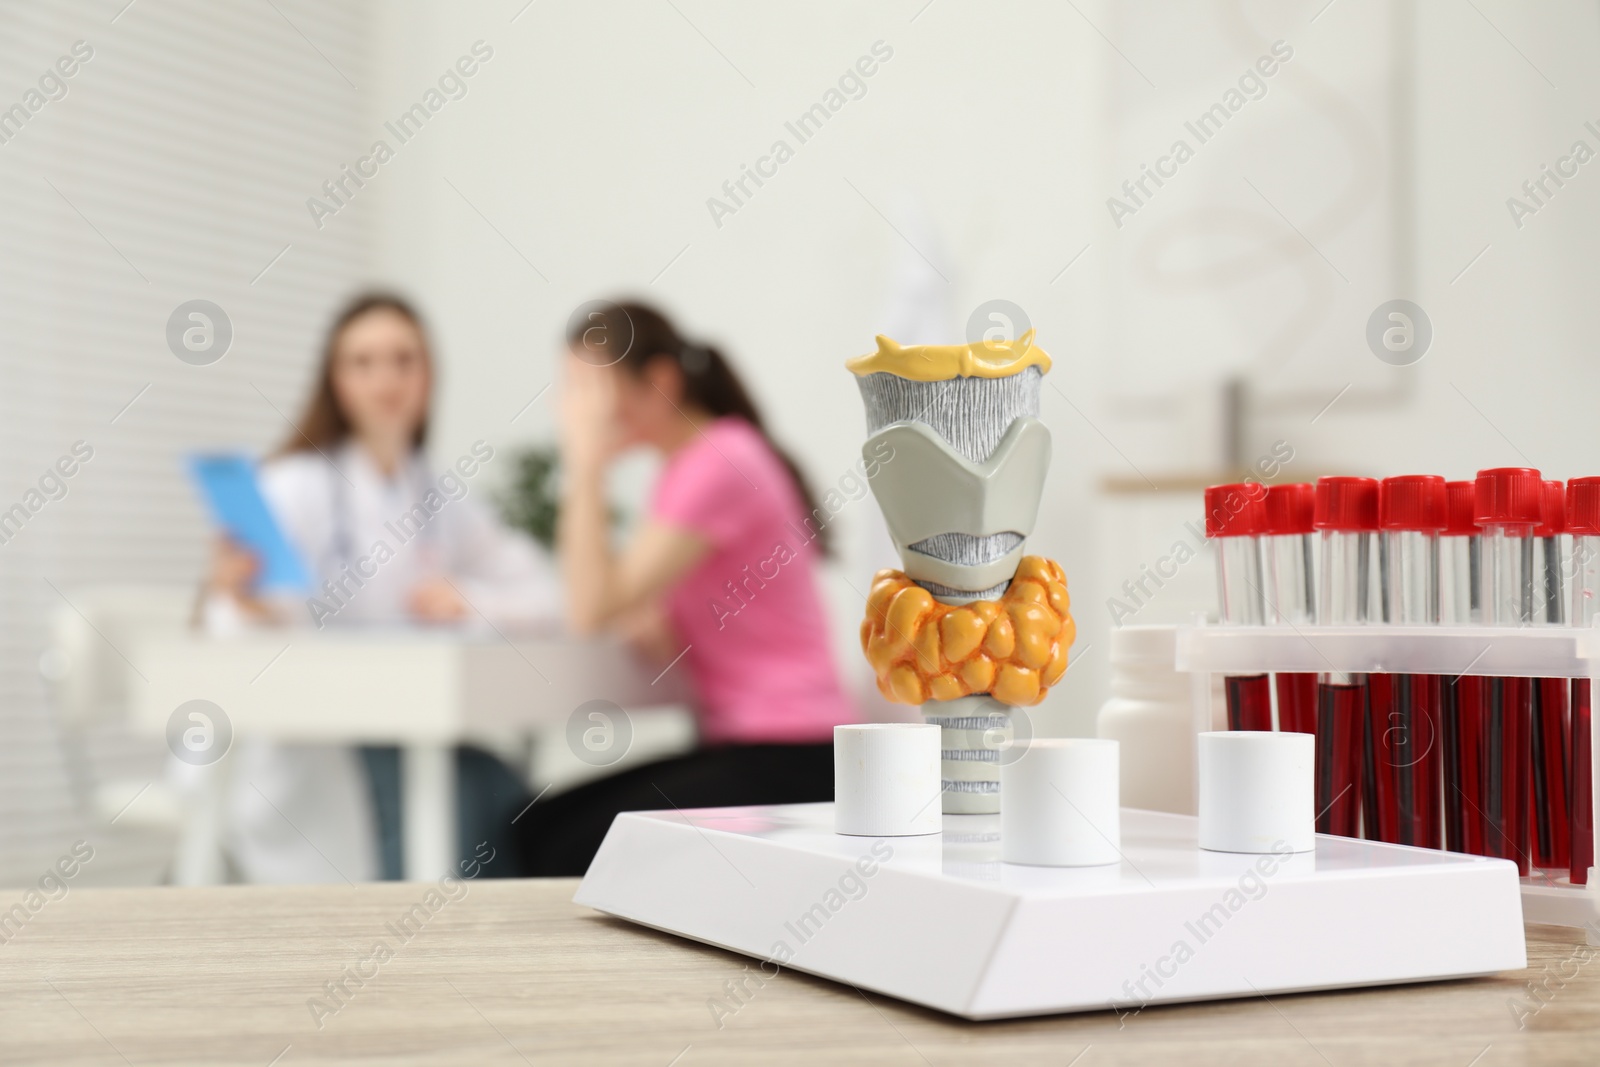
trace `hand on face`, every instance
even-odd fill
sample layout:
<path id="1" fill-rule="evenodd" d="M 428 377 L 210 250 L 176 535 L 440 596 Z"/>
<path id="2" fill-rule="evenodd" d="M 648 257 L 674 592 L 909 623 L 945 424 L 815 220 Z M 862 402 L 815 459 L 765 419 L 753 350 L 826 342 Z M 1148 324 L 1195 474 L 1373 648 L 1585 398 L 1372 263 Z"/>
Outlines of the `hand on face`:
<path id="1" fill-rule="evenodd" d="M 426 622 L 450 622 L 459 621 L 468 615 L 470 607 L 453 584 L 443 577 L 434 577 L 421 582 L 412 589 L 408 597 L 408 608 L 416 619 Z"/>
<path id="2" fill-rule="evenodd" d="M 602 469 L 619 451 L 621 442 L 617 424 L 617 373 L 614 368 L 596 365 L 575 354 L 569 354 L 566 364 L 566 377 L 561 400 L 561 432 L 562 460 L 571 470 L 588 471 Z"/>

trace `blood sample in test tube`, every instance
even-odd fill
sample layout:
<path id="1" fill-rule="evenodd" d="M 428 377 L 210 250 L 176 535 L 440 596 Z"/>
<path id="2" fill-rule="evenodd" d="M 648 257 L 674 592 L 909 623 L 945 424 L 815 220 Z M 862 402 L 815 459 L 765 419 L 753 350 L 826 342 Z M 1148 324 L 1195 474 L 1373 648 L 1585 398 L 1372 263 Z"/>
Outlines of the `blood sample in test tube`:
<path id="1" fill-rule="evenodd" d="M 1569 791 L 1570 681 L 1565 678 L 1542 678 L 1532 680 L 1531 780 L 1532 832 L 1532 865 L 1547 872 L 1565 873 L 1569 866 Z M 1565 625 L 1568 609 L 1564 578 L 1570 560 L 1565 548 L 1565 485 L 1559 480 L 1543 481 L 1542 521 L 1534 530 L 1534 620 L 1541 625 Z"/>
<path id="2" fill-rule="evenodd" d="M 1217 557 L 1220 620 L 1223 624 L 1260 626 L 1264 620 L 1263 586 L 1260 544 L 1265 522 L 1264 493 L 1260 483 L 1235 483 L 1208 487 L 1204 492 L 1207 537 L 1215 543 Z M 1270 731 L 1272 727 L 1270 679 L 1264 673 L 1226 676 L 1224 680 L 1229 730 Z"/>
<path id="3" fill-rule="evenodd" d="M 1475 482 L 1475 520 L 1482 531 L 1482 600 L 1486 624 L 1497 626 L 1527 626 L 1533 622 L 1534 558 L 1534 530 L 1542 523 L 1544 486 L 1536 468 L 1497 468 L 1480 471 Z M 1482 768 L 1483 854 L 1515 861 L 1521 875 L 1531 870 L 1531 773 L 1532 679 L 1515 677 L 1490 677 Z"/>
<path id="4" fill-rule="evenodd" d="M 1387 705 L 1375 698 L 1369 701 L 1368 735 L 1373 741 L 1377 812 L 1376 837 L 1382 841 L 1435 848 L 1440 847 L 1441 758 L 1439 728 L 1440 678 L 1435 675 L 1396 674 L 1388 678 Z M 1439 476 L 1417 475 L 1385 478 L 1380 487 L 1380 562 L 1383 622 L 1396 625 L 1436 625 L 1440 622 L 1439 537 L 1447 525 L 1447 493 L 1445 480 Z M 1378 676 L 1368 678 L 1372 694 L 1376 697 Z"/>
<path id="5" fill-rule="evenodd" d="M 1265 500 L 1266 524 L 1262 540 L 1266 622 L 1270 625 L 1308 626 L 1315 621 L 1315 579 L 1314 486 L 1309 483 L 1290 483 L 1267 487 Z M 1316 673 L 1279 673 L 1274 676 L 1279 731 L 1314 733 L 1316 713 Z"/>
<path id="6" fill-rule="evenodd" d="M 1594 862 L 1595 833 L 1592 752 L 1591 679 L 1577 677 L 1571 684 L 1569 814 L 1570 829 L 1569 876 L 1572 885 L 1585 885 Z M 1591 628 L 1600 612 L 1600 477 L 1586 477 L 1569 480 L 1566 495 L 1566 528 L 1571 538 L 1570 595 L 1569 625 Z"/>
<path id="7" fill-rule="evenodd" d="M 1318 625 L 1364 624 L 1373 618 L 1372 573 L 1378 517 L 1378 482 L 1370 478 L 1321 477 L 1315 485 L 1314 524 L 1320 535 L 1320 577 L 1316 611 Z M 1354 837 L 1358 833 L 1363 792 L 1364 737 L 1367 702 L 1367 675 L 1339 672 L 1319 673 L 1316 739 L 1317 832 Z"/>
<path id="8" fill-rule="evenodd" d="M 1440 678 L 1443 791 L 1442 809 L 1446 849 L 1465 853 L 1482 855 L 1482 823 L 1481 810 L 1482 756 L 1488 691 L 1487 678 L 1474 675 L 1451 675 Z M 1483 622 L 1481 570 L 1482 566 L 1481 532 L 1474 519 L 1476 487 L 1473 481 L 1447 481 L 1447 525 L 1440 538 L 1441 621 L 1454 626 L 1478 625 Z"/>

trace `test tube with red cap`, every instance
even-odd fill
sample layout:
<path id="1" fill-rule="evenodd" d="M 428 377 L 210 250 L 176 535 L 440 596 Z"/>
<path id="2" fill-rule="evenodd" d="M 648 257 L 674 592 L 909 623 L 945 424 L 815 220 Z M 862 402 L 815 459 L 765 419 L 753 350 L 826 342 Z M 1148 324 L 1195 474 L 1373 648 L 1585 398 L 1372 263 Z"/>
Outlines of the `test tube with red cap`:
<path id="1" fill-rule="evenodd" d="M 1569 865 L 1570 828 L 1568 810 L 1569 741 L 1569 680 L 1565 678 L 1539 678 L 1532 681 L 1531 775 L 1532 779 L 1532 865 L 1545 871 L 1565 871 Z M 1569 561 L 1563 545 L 1565 526 L 1565 487 L 1559 479 L 1542 482 L 1542 521 L 1534 530 L 1535 557 L 1534 622 L 1546 625 L 1565 625 L 1567 614 L 1564 574 Z"/>
<path id="2" fill-rule="evenodd" d="M 1268 624 L 1299 626 L 1315 622 L 1315 582 L 1314 487 L 1309 482 L 1267 486 L 1265 500 L 1265 534 L 1262 540 L 1266 620 Z M 1274 677 L 1280 731 L 1314 733 L 1316 714 L 1316 675 L 1312 673 L 1278 673 Z"/>
<path id="3" fill-rule="evenodd" d="M 1544 487 L 1538 470 L 1530 468 L 1498 468 L 1479 471 L 1475 484 L 1475 520 L 1481 529 L 1484 591 L 1482 598 L 1486 624 L 1505 626 L 1527 626 L 1533 622 L 1534 560 L 1534 530 L 1542 523 Z M 1530 802 L 1532 679 L 1497 676 L 1489 680 L 1482 781 L 1483 854 L 1513 860 L 1522 875 L 1531 872 Z"/>
<path id="4" fill-rule="evenodd" d="M 1485 721 L 1488 692 L 1486 677 L 1459 674 L 1442 678 L 1440 720 L 1443 763 L 1443 815 L 1445 846 L 1455 852 L 1482 854 L 1481 787 Z M 1484 620 L 1481 598 L 1482 547 L 1481 532 L 1474 519 L 1476 488 L 1474 481 L 1446 482 L 1447 524 L 1440 538 L 1441 615 L 1444 622 L 1458 626 L 1481 624 Z"/>
<path id="5" fill-rule="evenodd" d="M 1321 477 L 1315 485 L 1314 524 L 1320 535 L 1320 588 L 1315 606 L 1319 625 L 1364 624 L 1372 619 L 1372 580 L 1375 536 L 1378 524 L 1378 482 L 1370 478 Z M 1340 672 L 1319 673 L 1316 743 L 1317 832 L 1355 837 L 1360 826 L 1366 705 L 1366 675 Z"/>
<path id="6" fill-rule="evenodd" d="M 1592 754 L 1591 679 L 1576 678 L 1571 685 L 1569 813 L 1570 830 L 1569 875 L 1572 885 L 1587 885 L 1589 871 L 1594 862 L 1594 811 Z M 1572 541 L 1569 624 L 1591 628 L 1600 612 L 1600 476 L 1570 479 L 1566 493 L 1566 527 Z"/>
<path id="7" fill-rule="evenodd" d="M 1265 621 L 1260 544 L 1265 519 L 1263 487 L 1256 483 L 1236 483 L 1208 487 L 1205 491 L 1206 535 L 1216 546 L 1220 621 L 1225 624 L 1260 626 Z M 1229 730 L 1270 731 L 1272 727 L 1270 678 L 1266 673 L 1224 677 Z"/>
<path id="8" fill-rule="evenodd" d="M 1439 677 L 1431 675 L 1370 676 L 1368 733 L 1374 752 L 1376 820 L 1368 822 L 1378 840 L 1437 849 L 1440 839 Z M 1440 620 L 1440 535 L 1447 525 L 1446 481 L 1440 476 L 1414 475 L 1383 479 L 1379 492 L 1380 556 L 1383 622 L 1399 625 L 1437 625 Z"/>

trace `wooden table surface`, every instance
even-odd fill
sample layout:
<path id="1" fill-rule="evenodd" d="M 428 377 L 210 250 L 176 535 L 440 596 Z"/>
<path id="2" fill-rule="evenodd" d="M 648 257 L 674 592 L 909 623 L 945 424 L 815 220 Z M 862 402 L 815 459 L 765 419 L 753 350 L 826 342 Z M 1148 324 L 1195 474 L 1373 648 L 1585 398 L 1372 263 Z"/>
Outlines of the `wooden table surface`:
<path id="1" fill-rule="evenodd" d="M 1600 961 L 1588 961 L 1579 930 L 1529 927 L 1531 971 L 1474 980 L 1155 1008 L 1121 1019 L 1111 1012 L 975 1025 L 805 975 L 786 973 L 750 990 L 736 1011 L 727 984 L 746 976 L 746 959 L 598 915 L 569 903 L 577 881 L 475 881 L 429 899 L 427 883 L 316 887 L 77 889 L 43 906 L 0 947 L 0 1064 L 232 1064 L 288 1067 L 345 1060 L 403 1064 L 570 1063 L 693 1067 L 699 1064 L 1111 1064 L 1430 1065 L 1492 1067 L 1508 1064 L 1600 1062 Z M 1553 974 L 1542 1006 L 1526 997 L 1529 978 Z M 324 988 L 348 972 L 363 982 L 335 1001 Z M 719 1026 L 710 1005 L 718 999 L 728 1008 Z M 417 905 L 411 928 L 400 929 L 401 917 Z M 1512 1003 L 1530 1005 L 1520 1027 Z M 0 893 L 5 907 L 22 894 Z"/>

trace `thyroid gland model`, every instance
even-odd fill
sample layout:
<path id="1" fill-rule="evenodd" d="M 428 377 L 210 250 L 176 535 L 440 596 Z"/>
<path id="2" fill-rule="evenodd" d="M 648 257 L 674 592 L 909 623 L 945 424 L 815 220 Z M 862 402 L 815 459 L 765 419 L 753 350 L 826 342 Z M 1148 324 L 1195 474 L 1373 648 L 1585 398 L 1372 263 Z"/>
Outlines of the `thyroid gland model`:
<path id="1" fill-rule="evenodd" d="M 1000 811 L 999 766 L 1017 732 L 1012 709 L 1037 704 L 1065 673 L 1075 633 L 1063 571 L 1055 561 L 1025 554 L 1026 539 L 1033 532 L 1051 452 L 1051 434 L 1037 416 L 1042 378 L 1052 363 L 1027 332 L 1021 339 L 959 346 L 902 346 L 880 335 L 876 352 L 847 361 L 863 395 L 869 436 L 862 453 L 880 467 L 871 484 L 904 567 L 875 574 L 859 636 L 883 695 L 898 703 L 922 705 L 925 721 L 942 727 L 942 794 L 945 813 L 992 813 Z"/>

